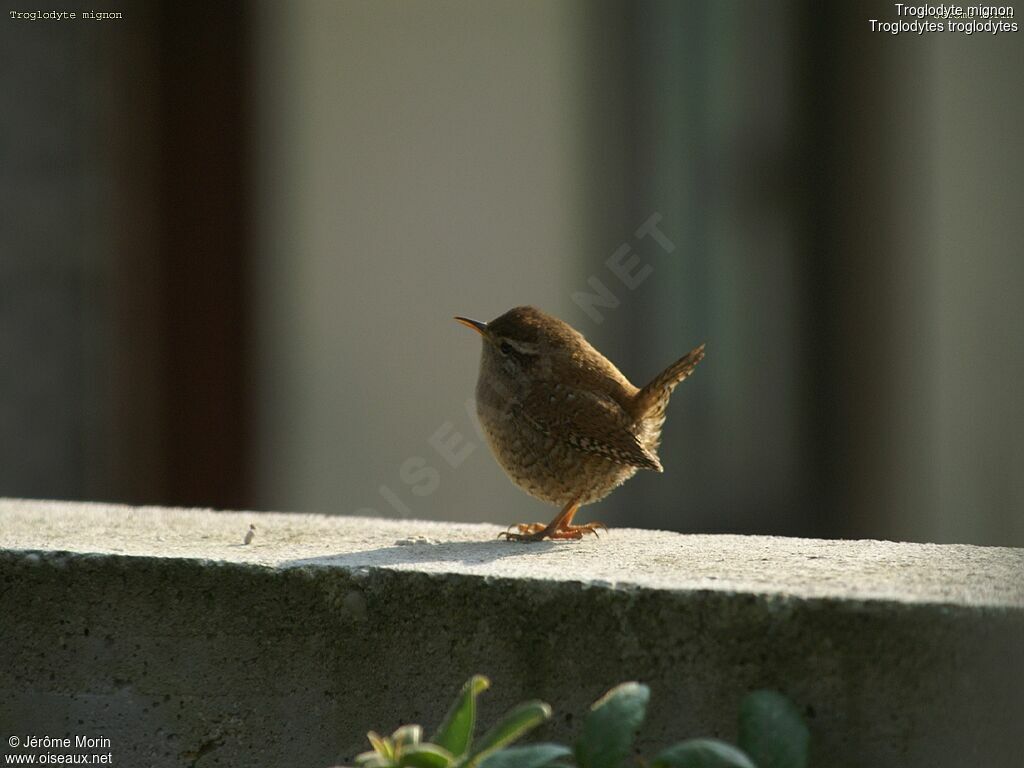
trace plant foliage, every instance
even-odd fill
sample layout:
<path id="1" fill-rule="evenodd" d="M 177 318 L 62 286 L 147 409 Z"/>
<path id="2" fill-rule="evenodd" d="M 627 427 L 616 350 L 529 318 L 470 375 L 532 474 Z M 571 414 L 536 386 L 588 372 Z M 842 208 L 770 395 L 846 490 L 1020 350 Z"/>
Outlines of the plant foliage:
<path id="1" fill-rule="evenodd" d="M 443 721 L 429 741 L 424 741 L 420 725 L 404 725 L 387 737 L 371 732 L 367 735 L 372 749 L 356 757 L 357 768 L 581 768 L 625 768 L 634 752 L 634 742 L 645 717 L 651 690 L 645 685 L 631 681 L 614 687 L 592 705 L 583 722 L 582 730 L 573 747 L 548 743 L 519 746 L 509 746 L 550 717 L 551 709 L 545 702 L 529 701 L 514 708 L 474 742 L 477 697 L 491 685 L 487 678 L 477 674 L 465 683 Z M 651 761 L 638 763 L 653 768 L 806 768 L 811 735 L 793 703 L 778 691 L 758 690 L 746 696 L 740 704 L 738 746 L 710 738 L 692 738 L 661 750 Z"/>

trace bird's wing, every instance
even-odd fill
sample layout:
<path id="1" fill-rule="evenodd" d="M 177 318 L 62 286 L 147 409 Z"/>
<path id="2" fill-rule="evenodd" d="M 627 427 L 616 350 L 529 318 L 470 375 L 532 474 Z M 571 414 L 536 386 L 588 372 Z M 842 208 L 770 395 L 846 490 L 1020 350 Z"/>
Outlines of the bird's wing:
<path id="1" fill-rule="evenodd" d="M 520 404 L 521 415 L 529 423 L 544 434 L 566 442 L 578 450 L 602 456 L 616 463 L 654 470 L 660 472 L 662 468 L 657 456 L 642 445 L 634 433 L 632 419 L 618 403 L 607 394 L 563 387 L 555 396 L 538 392 L 526 397 Z"/>

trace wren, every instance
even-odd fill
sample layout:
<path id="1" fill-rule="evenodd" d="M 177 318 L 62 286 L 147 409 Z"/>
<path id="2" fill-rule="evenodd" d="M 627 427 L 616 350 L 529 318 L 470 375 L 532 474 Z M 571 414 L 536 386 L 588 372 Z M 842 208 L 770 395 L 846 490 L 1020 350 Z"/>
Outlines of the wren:
<path id="1" fill-rule="evenodd" d="M 674 388 L 687 378 L 705 355 L 702 343 L 639 389 L 577 331 L 564 322 L 531 306 L 515 307 L 489 323 L 456 316 L 456 320 L 482 335 L 483 348 L 476 394 L 477 413 L 490 446 L 499 464 L 514 483 L 536 498 L 562 507 L 551 523 L 524 523 L 503 534 L 508 540 L 579 539 L 606 527 L 601 523 L 571 524 L 580 506 L 598 501 L 642 469 L 663 472 L 657 453 L 667 404 Z"/>

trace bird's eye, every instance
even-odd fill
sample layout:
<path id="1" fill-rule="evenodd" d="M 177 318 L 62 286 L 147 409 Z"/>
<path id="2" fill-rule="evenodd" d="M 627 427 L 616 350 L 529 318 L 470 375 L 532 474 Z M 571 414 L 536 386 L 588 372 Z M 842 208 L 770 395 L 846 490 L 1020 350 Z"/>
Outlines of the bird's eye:
<path id="1" fill-rule="evenodd" d="M 508 356 L 512 354 L 514 350 L 512 346 L 507 342 L 502 342 L 501 347 L 500 345 L 500 350 L 503 355 Z"/>

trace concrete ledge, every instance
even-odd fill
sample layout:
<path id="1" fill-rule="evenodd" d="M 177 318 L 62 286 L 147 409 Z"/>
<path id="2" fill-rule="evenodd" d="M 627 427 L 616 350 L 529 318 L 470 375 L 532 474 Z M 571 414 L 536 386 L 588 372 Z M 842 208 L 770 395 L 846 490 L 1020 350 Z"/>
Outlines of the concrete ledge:
<path id="1" fill-rule="evenodd" d="M 557 712 L 540 736 L 568 740 L 585 705 L 616 682 L 637 678 L 652 685 L 652 707 L 641 739 L 647 747 L 698 734 L 734 738 L 736 705 L 745 691 L 758 687 L 777 687 L 799 703 L 812 730 L 815 766 L 1019 766 L 1017 732 L 1024 717 L 1024 549 L 679 534 L 617 529 L 600 540 L 527 546 L 496 541 L 496 526 L 275 514 L 233 513 L 0 500 L 0 714 L 2 754 L 11 735 L 108 737 L 115 765 L 327 766 L 363 750 L 366 729 L 389 730 L 403 721 L 435 725 L 461 681 L 476 671 L 490 675 L 495 684 L 484 700 L 484 722 L 521 698 L 544 698 Z M 250 521 L 259 526 L 254 544 L 240 545 Z"/>

